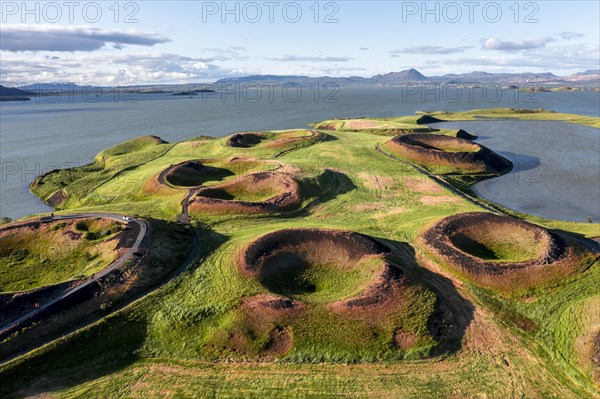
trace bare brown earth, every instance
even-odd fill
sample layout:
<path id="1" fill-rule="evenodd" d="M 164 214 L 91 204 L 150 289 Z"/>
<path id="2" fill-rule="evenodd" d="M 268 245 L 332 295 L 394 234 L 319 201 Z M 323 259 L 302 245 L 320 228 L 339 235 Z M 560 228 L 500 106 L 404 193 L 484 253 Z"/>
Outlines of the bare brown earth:
<path id="1" fill-rule="evenodd" d="M 399 307 L 402 307 L 404 302 L 402 298 L 407 285 L 407 279 L 401 269 L 396 266 L 389 264 L 385 264 L 384 269 L 367 288 L 358 296 L 341 301 L 334 302 L 330 306 L 334 312 L 347 315 L 354 318 L 366 320 L 376 320 L 392 312 Z"/>
<path id="2" fill-rule="evenodd" d="M 428 165 L 435 168 L 439 168 L 441 173 L 495 174 L 501 173 L 511 167 L 511 162 L 485 147 L 466 139 L 434 134 L 409 134 L 396 136 L 386 144 L 389 150 L 400 156 L 421 164 Z"/>
<path id="3" fill-rule="evenodd" d="M 472 212 L 453 215 L 444 219 L 425 232 L 422 236 L 425 246 L 445 264 L 484 286 L 508 290 L 527 288 L 563 277 L 576 272 L 582 263 L 582 258 L 584 249 L 555 233 L 550 232 L 543 228 L 515 218 L 479 212 Z M 484 259 L 466 251 L 465 248 L 476 248 L 482 242 L 477 242 L 482 237 L 490 237 L 491 234 L 510 238 L 518 245 L 523 242 L 535 242 L 538 247 L 531 258 L 517 262 L 499 261 Z"/>
<path id="4" fill-rule="evenodd" d="M 284 320 L 288 317 L 301 314 L 307 306 L 301 302 L 280 295 L 272 294 L 260 294 L 255 296 L 243 299 L 242 307 L 251 320 L 258 324 L 268 324 Z"/>
<path id="5" fill-rule="evenodd" d="M 268 234 L 251 243 L 240 256 L 240 266 L 244 274 L 255 277 L 260 281 L 263 277 L 276 273 L 281 266 L 277 260 L 282 257 L 288 259 L 296 256 L 303 257 L 308 251 L 317 252 L 318 256 L 338 264 L 340 268 L 350 270 L 361 259 L 367 257 L 383 257 L 390 252 L 388 248 L 366 236 L 351 232 L 335 230 L 309 229 L 285 229 Z M 357 296 L 334 302 L 328 305 L 334 312 L 361 319 L 375 319 L 377 315 L 385 314 L 403 304 L 402 297 L 407 278 L 399 267 L 385 261 L 372 282 Z M 283 311 L 287 313 L 300 310 L 303 306 L 298 302 L 282 296 L 268 296 L 253 300 L 251 309 L 267 317 L 275 312 L 279 317 Z"/>
<path id="6" fill-rule="evenodd" d="M 293 345 L 293 337 L 291 329 L 289 327 L 285 327 L 277 326 L 269 333 L 269 340 L 266 345 L 264 349 L 264 353 L 268 356 L 280 356 L 284 355 L 289 352 Z"/>
<path id="7" fill-rule="evenodd" d="M 33 310 L 36 303 L 42 304 L 47 302 L 85 281 L 87 277 L 77 280 L 67 281 L 48 286 L 21 291 L 0 294 L 0 322 L 5 322 L 19 317 Z M 26 236 L 33 233 L 42 235 L 46 230 L 59 223 L 65 223 L 61 220 L 44 222 L 35 219 L 30 221 L 11 223 L 0 227 L 0 239 L 9 236 Z M 134 223 L 100 245 L 111 248 L 121 256 L 126 249 L 131 247 L 139 233 L 139 226 Z M 82 233 L 67 229 L 79 222 L 91 220 L 89 218 L 68 219 L 68 225 L 62 235 L 68 240 L 77 241 L 84 239 Z M 56 243 L 57 247 L 66 244 Z"/>
<path id="8" fill-rule="evenodd" d="M 320 130 L 330 131 L 334 131 L 338 130 L 337 126 L 335 124 L 329 123 L 321 123 L 316 127 Z"/>
<path id="9" fill-rule="evenodd" d="M 259 172 L 243 176 L 235 181 L 209 187 L 200 188 L 190 200 L 189 208 L 190 212 L 236 213 L 257 214 L 262 213 L 279 213 L 299 208 L 303 202 L 300 183 L 294 176 L 277 172 Z M 278 193 L 263 201 L 250 201 L 231 199 L 227 199 L 229 190 L 243 191 L 251 193 L 274 188 Z"/>
<path id="10" fill-rule="evenodd" d="M 267 144 L 266 147 L 271 148 L 280 148 L 285 147 L 292 146 L 297 143 L 305 142 L 309 142 L 313 143 L 321 140 L 325 138 L 325 134 L 312 130 L 306 131 L 302 134 L 298 135 L 298 132 L 280 133 L 280 138 L 277 139 Z"/>
<path id="11" fill-rule="evenodd" d="M 235 147 L 246 148 L 254 146 L 260 143 L 265 137 L 264 133 L 256 132 L 245 132 L 243 133 L 237 133 L 231 136 L 227 141 L 227 145 L 231 147 Z"/>
<path id="12" fill-rule="evenodd" d="M 59 206 L 67 199 L 67 195 L 64 190 L 61 190 L 57 191 L 48 198 L 47 198 L 45 202 L 50 206 L 54 208 L 60 207 Z"/>
<path id="13" fill-rule="evenodd" d="M 412 191 L 415 191 L 427 194 L 442 194 L 445 192 L 443 188 L 432 180 L 424 176 L 419 177 L 407 176 L 402 181 L 406 187 Z"/>
<path id="14" fill-rule="evenodd" d="M 412 347 L 416 341 L 416 337 L 411 333 L 403 331 L 397 331 L 394 335 L 394 345 L 399 349 L 404 350 L 408 349 Z"/>
<path id="15" fill-rule="evenodd" d="M 389 251 L 385 246 L 363 235 L 356 233 L 336 230 L 314 229 L 284 229 L 263 236 L 249 245 L 241 255 L 240 266 L 244 274 L 257 277 L 264 272 L 263 268 L 266 260 L 281 251 L 285 251 L 303 246 L 330 246 L 341 248 L 348 257 L 354 261 L 364 256 L 385 254 Z"/>

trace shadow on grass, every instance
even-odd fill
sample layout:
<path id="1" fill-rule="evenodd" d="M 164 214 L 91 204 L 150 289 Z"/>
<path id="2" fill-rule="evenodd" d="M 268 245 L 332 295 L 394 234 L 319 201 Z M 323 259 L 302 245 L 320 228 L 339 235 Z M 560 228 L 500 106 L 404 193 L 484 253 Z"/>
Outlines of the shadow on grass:
<path id="1" fill-rule="evenodd" d="M 168 168 L 162 171 L 158 177 L 159 184 L 168 185 L 172 185 L 178 188 L 188 188 L 197 187 L 209 182 L 216 182 L 221 181 L 236 174 L 232 170 L 217 167 L 209 166 L 202 164 L 202 160 L 190 160 L 178 164 L 172 165 Z"/>
<path id="2" fill-rule="evenodd" d="M 588 250 L 596 254 L 600 254 L 600 242 L 599 237 L 591 238 L 587 238 L 584 234 L 557 229 L 550 229 L 549 231 L 554 234 L 572 239 L 583 246 Z"/>
<path id="3" fill-rule="evenodd" d="M 136 352 L 143 343 L 146 332 L 146 322 L 142 320 L 135 320 L 124 314 L 115 317 L 110 321 L 84 330 L 61 342 L 52 343 L 50 347 L 36 356 L 30 356 L 24 359 L 17 359 L 9 365 L 0 366 L 0 397 L 20 397 L 25 396 L 24 389 L 28 395 L 50 392 L 58 387 L 62 389 L 72 387 L 122 369 L 135 362 L 138 358 Z"/>
<path id="4" fill-rule="evenodd" d="M 438 356 L 451 354 L 459 351 L 468 326 L 472 322 L 475 308 L 473 304 L 459 293 L 451 280 L 424 267 L 418 263 L 415 251 L 408 243 L 375 237 L 379 241 L 383 243 L 392 250 L 390 257 L 391 262 L 398 264 L 405 272 L 408 278 L 414 282 L 421 282 L 430 289 L 434 291 L 438 298 L 435 312 L 428 322 L 431 335 L 439 341 L 439 345 L 432 351 L 431 356 Z"/>
<path id="5" fill-rule="evenodd" d="M 317 197 L 302 208 L 298 210 L 281 216 L 283 218 L 291 218 L 305 216 L 309 214 L 313 208 L 323 203 L 333 200 L 339 196 L 356 189 L 355 185 L 347 175 L 333 169 L 326 169 L 323 173 L 318 176 L 315 183 L 309 184 L 303 184 L 301 188 L 301 194 L 303 198 L 312 197 Z"/>
<path id="6" fill-rule="evenodd" d="M 138 306 L 151 306 L 152 302 L 137 302 L 106 317 L 94 325 L 90 315 L 102 316 L 102 307 L 99 312 L 95 307 L 99 302 L 95 302 L 96 295 L 91 299 L 76 306 L 73 311 L 85 314 L 84 319 L 77 320 L 66 328 L 61 322 L 64 317 L 62 313 L 57 314 L 58 321 L 48 320 L 40 322 L 41 327 L 48 324 L 57 328 L 38 338 L 37 348 L 50 341 L 44 350 L 34 355 L 30 353 L 0 366 L 0 397 L 20 397 L 26 388 L 28 395 L 50 391 L 59 387 L 63 389 L 73 387 L 123 369 L 140 359 L 143 345 L 147 334 L 147 316 L 140 312 Z M 170 267 L 168 275 L 161 274 L 152 276 L 152 269 L 159 268 L 161 264 L 168 263 L 169 253 L 161 251 L 168 242 L 159 243 L 149 242 L 149 255 L 155 248 L 155 253 L 144 267 L 141 276 L 147 284 L 154 284 L 133 292 L 125 305 L 172 280 L 167 290 L 175 290 L 180 280 L 174 278 L 192 269 L 228 238 L 205 228 L 197 228 L 190 248 L 183 255 L 176 258 L 179 266 Z M 185 230 L 184 226 L 162 221 L 153 221 L 153 228 L 157 230 L 170 229 L 164 233 L 169 240 L 180 240 L 180 230 Z M 3 342 L 0 346 L 0 358 L 6 358 L 5 346 L 7 342 Z M 69 332 L 76 330 L 73 334 L 65 338 Z"/>

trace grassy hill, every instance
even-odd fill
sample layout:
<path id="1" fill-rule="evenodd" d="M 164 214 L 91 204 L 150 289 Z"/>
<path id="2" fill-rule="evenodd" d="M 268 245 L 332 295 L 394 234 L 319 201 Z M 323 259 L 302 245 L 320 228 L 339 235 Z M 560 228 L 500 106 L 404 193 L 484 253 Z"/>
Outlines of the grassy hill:
<path id="1" fill-rule="evenodd" d="M 469 398 L 599 398 L 592 342 L 599 330 L 594 311 L 598 307 L 600 268 L 596 257 L 588 253 L 577 273 L 560 280 L 515 291 L 486 288 L 457 274 L 423 245 L 418 237 L 442 219 L 460 213 L 495 209 L 560 233 L 592 237 L 600 235 L 598 224 L 559 222 L 514 213 L 471 196 L 467 187 L 451 188 L 451 178 L 432 175 L 404 159 L 387 156 L 377 149 L 390 140 L 389 135 L 424 131 L 414 115 L 402 118 L 334 120 L 314 125 L 321 139 L 294 145 L 304 134 L 285 132 L 260 132 L 264 140 L 247 147 L 229 146 L 230 140 L 203 137 L 171 144 L 154 137 L 141 137 L 100 152 L 89 166 L 50 173 L 35 180 L 30 189 L 43 200 L 60 197 L 59 212 L 110 211 L 172 221 L 180 219 L 199 187 L 163 183 L 160 176 L 174 166 L 193 161 L 221 172 L 213 179 L 191 179 L 178 175 L 178 181 L 196 181 L 204 188 L 239 182 L 249 174 L 268 171 L 287 174 L 299 181 L 300 207 L 284 212 L 189 212 L 189 219 L 201 238 L 201 256 L 182 275 L 127 307 L 83 329 L 0 366 L 0 393 L 21 396 L 44 393 L 51 397 L 305 397 L 321 396 L 419 398 L 446 397 Z M 546 112 L 528 113 L 505 109 L 432 114 L 441 119 L 460 120 L 481 116 L 568 121 L 597 126 L 599 119 Z M 358 234 L 362 238 L 343 246 L 325 234 L 314 241 L 292 238 L 307 229 Z M 236 196 L 261 201 L 270 195 L 252 184 L 236 185 L 247 192 L 218 199 L 236 202 Z M 272 242 L 263 237 L 292 231 L 292 237 Z M 199 167 L 178 169 L 178 173 L 198 173 Z M 439 131 L 435 134 L 454 135 L 452 131 Z M 254 250 L 263 255 L 247 257 Z M 370 250 L 355 252 L 361 245 Z"/>

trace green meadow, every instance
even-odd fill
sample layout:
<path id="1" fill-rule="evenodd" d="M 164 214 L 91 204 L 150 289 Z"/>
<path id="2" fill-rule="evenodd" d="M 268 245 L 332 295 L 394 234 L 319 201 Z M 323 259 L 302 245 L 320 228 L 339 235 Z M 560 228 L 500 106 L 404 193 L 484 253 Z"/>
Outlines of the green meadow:
<path id="1" fill-rule="evenodd" d="M 265 132 L 270 141 L 292 139 L 274 146 L 259 144 L 245 148 L 228 146 L 226 138 L 201 137 L 171 144 L 150 136 L 139 137 L 100 152 L 88 166 L 52 172 L 33 181 L 31 191 L 45 201 L 60 192 L 64 198 L 55 213 L 88 212 L 115 212 L 175 222 L 182 211 L 181 203 L 189 193 L 185 186 L 159 183 L 158 176 L 169 167 L 191 160 L 226 171 L 201 182 L 204 187 L 235 181 L 246 174 L 263 171 L 286 171 L 319 183 L 301 190 L 306 199 L 299 210 L 278 214 L 191 213 L 191 223 L 200 238 L 201 254 L 184 273 L 111 315 L 0 366 L 0 395 L 18 397 L 44 393 L 51 398 L 307 397 L 337 396 L 342 397 L 447 398 L 599 398 L 599 378 L 592 362 L 591 338 L 600 331 L 596 310 L 600 311 L 600 267 L 597 257 L 589 254 L 579 272 L 558 282 L 515 293 L 492 291 L 459 277 L 421 246 L 416 238 L 442 218 L 462 212 L 485 211 L 482 204 L 555 231 L 586 237 L 600 236 L 600 225 L 549 220 L 513 212 L 472 196 L 466 178 L 457 184 L 451 177 L 436 176 L 456 187 L 453 191 L 401 159 L 392 159 L 377 150 L 396 134 L 431 130 L 415 123 L 420 115 L 407 117 L 325 121 L 314 125 L 320 140 L 301 140 L 304 131 Z M 377 258 L 363 260 L 348 273 L 317 261 L 299 276 L 284 276 L 286 280 L 260 281 L 239 272 L 239 256 L 250 243 L 270 232 L 294 228 L 320 228 L 358 232 L 381 242 L 391 250 L 390 260 L 405 272 L 401 306 L 375 322 L 369 319 L 346 317 L 331 311 L 326 304 L 355 295 L 369 285 L 381 264 Z M 303 314 L 262 323 L 250 320 L 242 305 L 247 298 L 268 293 L 289 294 L 290 278 L 315 288 L 295 296 L 310 305 Z M 562 121 L 600 127 L 599 118 L 544 112 L 494 109 L 430 114 L 444 120 L 470 120 L 476 116 Z M 284 327 L 293 333 L 293 343 L 285 353 L 267 354 L 273 328 Z M 515 259 L 508 240 L 498 240 L 495 247 L 482 249 L 484 258 Z M 244 192 L 229 193 L 242 199 L 263 200 L 273 194 L 243 186 Z M 0 287 L 15 285 L 18 277 L 1 275 Z"/>

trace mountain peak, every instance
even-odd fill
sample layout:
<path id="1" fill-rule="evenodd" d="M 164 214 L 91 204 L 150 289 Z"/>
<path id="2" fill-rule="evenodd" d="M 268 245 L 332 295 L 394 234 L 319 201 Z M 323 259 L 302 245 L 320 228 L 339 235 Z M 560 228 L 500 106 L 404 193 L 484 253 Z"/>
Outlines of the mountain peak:
<path id="1" fill-rule="evenodd" d="M 398 72 L 392 72 L 385 74 L 381 75 L 376 75 L 372 78 L 379 81 L 384 81 L 390 83 L 394 81 L 420 81 L 427 80 L 427 77 L 422 74 L 414 68 L 409 69 Z"/>

